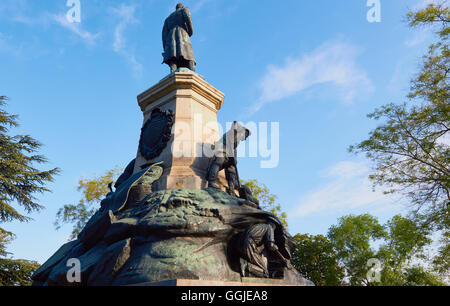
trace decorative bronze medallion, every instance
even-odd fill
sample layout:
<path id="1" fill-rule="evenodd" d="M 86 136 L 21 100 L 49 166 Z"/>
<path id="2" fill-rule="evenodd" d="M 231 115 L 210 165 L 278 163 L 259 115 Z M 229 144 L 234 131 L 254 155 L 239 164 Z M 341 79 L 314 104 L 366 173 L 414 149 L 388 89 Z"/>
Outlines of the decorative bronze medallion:
<path id="1" fill-rule="evenodd" d="M 139 147 L 140 152 L 143 157 L 147 160 L 151 160 L 159 156 L 166 146 L 171 137 L 172 128 L 174 121 L 174 113 L 170 110 L 164 113 L 158 108 L 152 111 L 151 117 L 145 124 L 142 129 L 140 138 Z"/>

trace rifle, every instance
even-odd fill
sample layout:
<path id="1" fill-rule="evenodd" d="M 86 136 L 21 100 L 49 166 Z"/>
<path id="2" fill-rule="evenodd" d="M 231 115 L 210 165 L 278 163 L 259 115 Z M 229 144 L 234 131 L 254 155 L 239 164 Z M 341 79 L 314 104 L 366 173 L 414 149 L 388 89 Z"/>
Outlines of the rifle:
<path id="1" fill-rule="evenodd" d="M 235 158 L 235 164 L 236 176 L 238 184 L 237 190 L 238 188 L 239 197 L 245 200 L 249 201 L 247 194 L 244 188 L 242 188 L 241 184 L 238 170 L 237 165 L 237 158 Z"/>
<path id="2" fill-rule="evenodd" d="M 274 251 L 283 261 L 286 265 L 286 266 L 289 270 L 293 270 L 294 268 L 290 262 L 284 257 L 278 249 L 274 250 Z"/>

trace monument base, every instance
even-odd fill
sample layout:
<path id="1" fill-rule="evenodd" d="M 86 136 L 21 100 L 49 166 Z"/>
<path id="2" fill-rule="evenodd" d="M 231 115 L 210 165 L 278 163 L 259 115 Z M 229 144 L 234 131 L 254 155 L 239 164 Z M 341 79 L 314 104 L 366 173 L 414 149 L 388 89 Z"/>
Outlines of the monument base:
<path id="1" fill-rule="evenodd" d="M 242 278 L 241 281 L 228 281 L 206 280 L 179 279 L 156 282 L 152 282 L 129 285 L 129 286 L 148 287 L 158 286 L 179 287 L 185 287 L 189 286 L 196 287 L 207 287 L 211 286 L 224 287 L 250 287 L 273 286 L 307 286 L 305 285 L 294 285 L 285 283 L 283 279 L 273 279 L 251 278 Z"/>
<path id="2" fill-rule="evenodd" d="M 32 278 L 36 286 L 203 286 L 263 286 L 314 285 L 294 269 L 288 269 L 279 262 L 273 261 L 278 258 L 274 256 L 267 258 L 273 263 L 268 270 L 269 275 L 280 275 L 284 279 L 242 278 L 240 273 L 243 250 L 239 246 L 243 238 L 242 234 L 250 226 L 264 222 L 271 214 L 247 205 L 245 201 L 214 188 L 198 189 L 176 189 L 147 193 L 155 179 L 162 173 L 162 167 L 154 166 L 148 170 L 133 176 L 122 184 L 116 191 L 103 200 L 102 208 L 89 221 L 76 240 L 69 242 L 63 246 L 33 274 Z M 80 265 L 80 283 L 72 284 L 67 277 L 70 268 L 66 265 L 72 258 L 78 258 Z"/>

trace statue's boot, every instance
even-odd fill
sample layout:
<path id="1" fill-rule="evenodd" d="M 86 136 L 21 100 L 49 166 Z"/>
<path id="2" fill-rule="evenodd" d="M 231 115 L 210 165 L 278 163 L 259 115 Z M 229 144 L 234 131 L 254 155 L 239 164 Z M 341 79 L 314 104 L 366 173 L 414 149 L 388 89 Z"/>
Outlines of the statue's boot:
<path id="1" fill-rule="evenodd" d="M 235 187 L 232 181 L 228 181 L 228 184 L 229 188 L 227 188 L 227 193 L 232 196 L 236 196 L 235 189 Z"/>
<path id="2" fill-rule="evenodd" d="M 221 188 L 217 185 L 217 181 L 209 181 L 208 183 L 208 187 L 210 188 L 214 188 L 219 189 Z"/>
<path id="3" fill-rule="evenodd" d="M 251 263 L 248 263 L 247 269 L 248 269 L 249 276 L 260 278 L 269 278 L 269 275 L 267 270 L 264 270 L 257 266 Z"/>
<path id="4" fill-rule="evenodd" d="M 208 170 L 207 179 L 208 183 L 208 187 L 220 189 L 221 188 L 217 185 L 218 181 L 218 176 L 220 169 L 221 171 L 220 163 L 217 163 L 215 160 L 210 166 Z"/>

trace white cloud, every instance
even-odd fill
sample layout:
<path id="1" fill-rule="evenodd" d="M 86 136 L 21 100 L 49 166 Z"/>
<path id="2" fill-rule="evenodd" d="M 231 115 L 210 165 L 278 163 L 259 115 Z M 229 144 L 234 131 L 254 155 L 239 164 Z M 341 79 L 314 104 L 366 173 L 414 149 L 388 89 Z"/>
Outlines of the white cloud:
<path id="1" fill-rule="evenodd" d="M 99 37 L 100 33 L 94 34 L 93 34 L 89 32 L 82 29 L 80 23 L 74 23 L 70 22 L 67 20 L 65 15 L 51 15 L 54 21 L 55 21 L 61 26 L 69 30 L 84 40 L 87 44 L 91 45 L 95 43 L 95 40 Z"/>
<path id="2" fill-rule="evenodd" d="M 334 86 L 333 88 L 337 90 L 337 96 L 342 103 L 350 104 L 357 98 L 363 98 L 374 91 L 374 86 L 371 80 L 367 77 L 367 73 L 357 66 L 356 59 L 359 52 L 355 46 L 344 42 L 336 41 L 326 43 L 310 53 L 304 55 L 299 58 L 287 58 L 285 66 L 279 67 L 272 65 L 268 67 L 265 75 L 261 80 L 259 84 L 261 92 L 260 97 L 257 103 L 253 105 L 252 110 L 257 111 L 264 105 L 268 103 L 278 101 L 294 95 L 314 86 L 320 84 L 328 84 Z"/>
<path id="3" fill-rule="evenodd" d="M 414 47 L 420 45 L 424 43 L 429 39 L 431 38 L 432 34 L 433 33 L 431 28 L 422 28 L 424 29 L 419 29 L 416 31 L 414 33 L 411 39 L 407 39 L 409 40 L 405 41 L 405 45 L 408 47 Z"/>
<path id="4" fill-rule="evenodd" d="M 125 34 L 126 29 L 129 25 L 139 23 L 139 21 L 135 17 L 136 6 L 122 4 L 117 8 L 112 8 L 111 11 L 118 17 L 120 21 L 115 28 L 114 33 L 114 38 L 113 47 L 114 51 L 124 57 L 129 63 L 133 72 L 133 75 L 138 78 L 142 75 L 143 68 L 142 64 L 138 62 L 134 53 L 127 45 Z"/>
<path id="5" fill-rule="evenodd" d="M 297 217 L 303 217 L 308 215 L 326 212 L 327 213 L 339 211 L 344 211 L 348 212 L 353 209 L 364 207 L 369 207 L 376 210 L 374 211 L 398 208 L 397 200 L 390 196 L 385 195 L 381 189 L 373 191 L 372 184 L 368 178 L 370 169 L 366 162 L 361 162 L 343 161 L 324 171 L 319 175 L 329 180 L 326 184 L 304 196 L 290 215 L 294 218 Z"/>
<path id="6" fill-rule="evenodd" d="M 199 11 L 203 6 L 211 1 L 212 0 L 197 0 L 193 6 L 191 10 L 194 13 Z"/>
<path id="7" fill-rule="evenodd" d="M 116 27 L 114 33 L 114 37 L 115 39 L 113 45 L 115 51 L 118 52 L 125 48 L 125 43 L 124 32 L 126 28 L 129 24 L 134 24 L 138 22 L 134 15 L 136 7 L 130 5 L 130 6 L 122 4 L 119 8 L 112 8 L 113 13 L 120 18 L 120 22 Z"/>
<path id="8" fill-rule="evenodd" d="M 2 20 L 6 20 L 31 26 L 37 25 L 46 26 L 52 22 L 53 22 L 53 16 L 48 13 L 46 10 L 41 13 L 35 11 L 30 5 L 29 1 L 23 0 L 0 0 L 0 17 Z"/>

